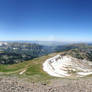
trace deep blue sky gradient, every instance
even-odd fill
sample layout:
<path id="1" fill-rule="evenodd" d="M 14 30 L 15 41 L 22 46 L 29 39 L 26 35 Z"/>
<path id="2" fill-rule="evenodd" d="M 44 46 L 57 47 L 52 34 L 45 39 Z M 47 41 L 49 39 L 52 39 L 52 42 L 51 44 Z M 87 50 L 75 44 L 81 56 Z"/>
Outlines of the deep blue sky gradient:
<path id="1" fill-rule="evenodd" d="M 66 41 L 92 41 L 92 0 L 0 0 L 0 40 L 49 40 Z"/>

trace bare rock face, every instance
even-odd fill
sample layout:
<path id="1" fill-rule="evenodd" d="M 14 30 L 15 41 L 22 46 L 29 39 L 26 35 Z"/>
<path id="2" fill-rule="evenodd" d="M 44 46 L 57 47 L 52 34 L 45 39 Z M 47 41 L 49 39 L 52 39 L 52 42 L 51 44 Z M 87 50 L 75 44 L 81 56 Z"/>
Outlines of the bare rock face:
<path id="1" fill-rule="evenodd" d="M 73 77 L 71 76 L 79 77 L 83 77 L 89 75 L 91 75 L 92 73 L 92 62 L 86 60 L 82 60 L 72 57 L 68 55 L 64 56 L 58 55 L 56 56 L 46 60 L 43 64 L 43 70 L 49 74 L 49 75 L 57 77 Z"/>

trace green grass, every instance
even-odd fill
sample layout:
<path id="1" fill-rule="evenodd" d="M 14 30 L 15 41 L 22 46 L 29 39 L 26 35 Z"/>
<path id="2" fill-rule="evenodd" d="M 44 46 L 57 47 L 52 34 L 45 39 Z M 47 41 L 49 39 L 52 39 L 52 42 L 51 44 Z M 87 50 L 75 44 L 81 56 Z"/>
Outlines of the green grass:
<path id="1" fill-rule="evenodd" d="M 24 62 L 22 63 L 10 65 L 2 65 L 1 63 L 0 68 L 0 72 L 12 72 L 16 71 L 25 67 L 26 63 L 27 62 Z"/>
<path id="2" fill-rule="evenodd" d="M 21 63 L 10 65 L 0 65 L 0 73 L 2 73 L 2 74 L 10 76 L 11 75 L 15 75 L 21 78 L 26 78 L 33 81 L 42 81 L 54 78 L 50 76 L 45 72 L 44 72 L 42 68 L 43 68 L 42 65 L 46 59 L 47 59 L 56 55 L 58 53 L 54 53 L 52 54 L 51 54 L 37 58 L 33 59 L 34 60 L 25 61 Z M 24 71 L 22 70 L 26 69 L 26 72 L 21 75 L 19 75 L 19 72 Z"/>

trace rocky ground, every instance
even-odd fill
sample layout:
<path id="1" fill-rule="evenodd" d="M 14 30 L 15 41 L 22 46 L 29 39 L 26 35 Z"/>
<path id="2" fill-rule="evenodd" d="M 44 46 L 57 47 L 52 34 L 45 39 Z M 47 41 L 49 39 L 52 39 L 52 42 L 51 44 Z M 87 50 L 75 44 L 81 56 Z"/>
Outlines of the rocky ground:
<path id="1" fill-rule="evenodd" d="M 29 82 L 22 79 L 17 78 L 13 77 L 4 77 L 4 76 L 2 77 L 1 75 L 0 80 L 0 92 L 92 92 L 92 78 L 88 78 L 84 79 L 85 78 L 79 79 L 60 79 L 62 78 L 52 80 L 48 83 L 42 82 L 37 83 L 33 82 Z"/>

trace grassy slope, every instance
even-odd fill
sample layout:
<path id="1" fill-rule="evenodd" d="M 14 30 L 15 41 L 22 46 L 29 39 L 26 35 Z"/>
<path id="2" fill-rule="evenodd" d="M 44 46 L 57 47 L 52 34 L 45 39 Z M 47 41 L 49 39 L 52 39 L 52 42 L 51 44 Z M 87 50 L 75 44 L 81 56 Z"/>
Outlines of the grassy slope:
<path id="1" fill-rule="evenodd" d="M 20 78 L 25 78 L 29 81 L 48 81 L 50 79 L 55 79 L 55 77 L 53 77 L 49 76 L 46 72 L 44 72 L 42 68 L 43 68 L 42 65 L 45 60 L 54 56 L 58 54 L 62 54 L 60 53 L 53 53 L 51 54 L 37 58 L 36 58 L 32 60 L 26 61 L 21 63 L 10 65 L 0 65 L 0 76 L 3 75 L 10 76 L 14 76 L 15 77 L 16 76 Z M 25 71 L 22 75 L 18 74 L 23 71 L 24 70 L 26 70 L 26 73 Z M 71 78 L 74 79 L 75 79 L 75 77 Z M 92 76 L 92 75 L 90 76 L 91 78 Z M 71 79 L 70 77 L 69 79 Z M 63 52 L 62 53 L 63 55 Z"/>
<path id="2" fill-rule="evenodd" d="M 58 53 L 55 53 L 51 54 L 37 58 L 36 58 L 32 60 L 26 61 L 21 63 L 10 65 L 0 65 L 0 74 L 11 76 L 9 75 L 15 75 L 19 77 L 27 78 L 34 81 L 37 81 L 41 80 L 39 81 L 44 80 L 51 79 L 52 77 L 48 75 L 48 74 L 43 71 L 42 66 L 43 62 L 47 59 L 56 55 Z M 21 75 L 18 74 L 22 71 L 25 70 L 27 71 Z"/>

